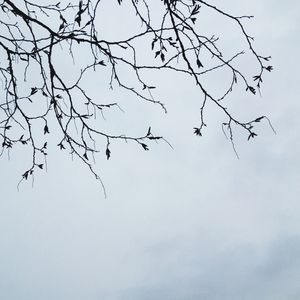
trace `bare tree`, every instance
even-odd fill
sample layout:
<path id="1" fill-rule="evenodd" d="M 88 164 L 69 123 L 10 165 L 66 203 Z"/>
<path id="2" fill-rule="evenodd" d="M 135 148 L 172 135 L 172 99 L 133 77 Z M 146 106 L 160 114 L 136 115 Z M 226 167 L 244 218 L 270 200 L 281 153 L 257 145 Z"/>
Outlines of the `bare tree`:
<path id="1" fill-rule="evenodd" d="M 113 135 L 98 128 L 93 120 L 97 113 L 115 107 L 119 107 L 118 103 L 101 103 L 89 95 L 82 82 L 95 74 L 109 75 L 108 88 L 116 86 L 129 92 L 139 99 L 158 105 L 166 112 L 167 106 L 152 96 L 154 87 L 143 79 L 143 72 L 150 70 L 154 72 L 169 70 L 186 74 L 188 80 L 194 81 L 203 98 L 199 106 L 200 112 L 198 125 L 193 128 L 195 135 L 202 136 L 205 125 L 205 111 L 208 103 L 213 103 L 225 116 L 220 122 L 234 148 L 233 133 L 236 126 L 242 128 L 248 139 L 255 138 L 254 125 L 264 119 L 269 120 L 264 116 L 245 121 L 239 120 L 225 105 L 223 100 L 231 93 L 236 85 L 244 86 L 246 92 L 254 94 L 260 89 L 265 71 L 271 71 L 273 67 L 268 64 L 270 57 L 259 55 L 254 48 L 253 39 L 247 32 L 244 22 L 253 16 L 235 16 L 207 2 L 198 0 L 168 0 L 158 1 L 136 0 L 116 0 L 125 15 L 130 8 L 141 25 L 131 36 L 118 40 L 106 40 L 101 38 L 99 24 L 97 17 L 104 1 L 96 0 L 86 0 L 52 3 L 52 1 L 2 0 L 0 12 L 1 93 L 0 104 L 0 120 L 1 154 L 19 144 L 28 145 L 32 150 L 32 159 L 30 167 L 23 173 L 22 180 L 34 174 L 36 168 L 43 169 L 45 158 L 47 154 L 47 135 L 52 133 L 52 126 L 58 126 L 60 132 L 55 131 L 58 147 L 78 157 L 92 172 L 100 180 L 93 168 L 93 155 L 98 151 L 96 145 L 97 136 L 105 140 L 104 152 L 108 160 L 111 155 L 110 144 L 118 140 L 132 141 L 147 151 L 149 143 L 162 140 L 162 136 L 152 134 L 151 127 L 138 137 L 123 134 Z M 230 22 L 235 26 L 246 46 L 244 51 L 237 51 L 231 56 L 225 55 L 217 37 L 205 34 L 205 30 L 198 23 L 202 13 L 213 12 L 223 22 Z M 218 97 L 203 84 L 203 76 L 221 70 L 229 71 L 229 85 Z M 73 58 L 80 67 L 78 74 L 74 73 L 70 81 L 66 72 L 62 72 L 57 57 L 58 50 Z M 236 61 L 243 55 L 248 55 L 256 65 L 256 73 L 248 77 Z M 151 63 L 143 62 L 137 43 L 152 51 Z M 129 69 L 132 75 L 130 82 L 119 72 L 122 67 Z M 34 84 L 31 79 L 33 72 L 38 75 L 38 81 L 35 74 Z M 159 17 L 153 15 L 159 12 Z"/>

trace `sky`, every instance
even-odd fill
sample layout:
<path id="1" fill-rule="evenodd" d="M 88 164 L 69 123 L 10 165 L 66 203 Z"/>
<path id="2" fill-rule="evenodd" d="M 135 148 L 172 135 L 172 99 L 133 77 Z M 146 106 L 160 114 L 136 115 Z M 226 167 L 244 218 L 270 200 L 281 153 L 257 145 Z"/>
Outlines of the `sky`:
<path id="1" fill-rule="evenodd" d="M 172 77 L 157 76 L 150 79 L 161 83 L 156 94 L 165 100 L 168 110 L 167 116 L 155 106 L 143 103 L 133 103 L 130 97 L 123 99 L 125 112 L 106 112 L 107 126 L 117 128 L 125 125 L 134 130 L 139 129 L 140 124 L 152 126 L 152 130 L 165 136 L 172 145 L 172 149 L 165 143 L 152 144 L 149 152 L 130 144 L 111 144 L 112 157 L 109 161 L 100 156 L 96 166 L 104 182 L 108 197 L 104 197 L 102 188 L 85 167 L 65 154 L 53 151 L 48 159 L 48 171 L 36 174 L 34 185 L 22 183 L 18 192 L 17 184 L 27 158 L 21 150 L 11 153 L 10 160 L 5 156 L 0 159 L 0 298 L 7 300 L 78 300 L 82 299 L 101 300 L 175 300 L 179 299 L 232 300 L 295 300 L 300 298 L 300 205 L 299 201 L 300 187 L 299 92 L 298 55 L 299 51 L 300 5 L 298 1 L 253 0 L 252 3 L 229 0 L 223 8 L 234 13 L 255 15 L 255 19 L 247 23 L 247 28 L 256 37 L 255 45 L 267 55 L 272 55 L 273 72 L 266 75 L 261 96 L 247 97 L 242 90 L 231 96 L 239 113 L 252 116 L 268 115 L 276 131 L 276 136 L 266 123 L 260 124 L 257 138 L 250 142 L 241 134 L 236 133 L 236 145 L 240 160 L 236 157 L 230 143 L 223 135 L 216 117 L 212 116 L 203 138 L 196 137 L 192 131 L 199 111 L 195 112 L 198 93 L 187 80 L 183 81 L 176 74 Z M 214 27 L 219 28 L 223 24 L 215 22 Z M 218 88 L 219 80 L 211 81 Z M 112 125 L 115 120 L 121 123 Z"/>

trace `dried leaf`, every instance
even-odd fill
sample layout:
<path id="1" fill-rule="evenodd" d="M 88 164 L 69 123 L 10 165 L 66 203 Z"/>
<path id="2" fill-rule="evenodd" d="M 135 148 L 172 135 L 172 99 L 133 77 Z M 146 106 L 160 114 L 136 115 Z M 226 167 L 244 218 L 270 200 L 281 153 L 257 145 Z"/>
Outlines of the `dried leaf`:
<path id="1" fill-rule="evenodd" d="M 111 154 L 111 152 L 109 148 L 107 146 L 106 150 L 106 154 L 107 160 L 110 158 Z"/>
<path id="2" fill-rule="evenodd" d="M 200 128 L 196 128 L 195 126 L 194 130 L 194 134 L 198 136 L 202 136 L 202 134 Z"/>
<path id="3" fill-rule="evenodd" d="M 140 143 L 141 145 L 144 149 L 144 150 L 148 151 L 149 149 L 147 145 L 143 143 Z"/>
<path id="4" fill-rule="evenodd" d="M 44 127 L 44 134 L 49 134 L 50 133 L 49 130 L 48 126 L 46 124 Z"/>

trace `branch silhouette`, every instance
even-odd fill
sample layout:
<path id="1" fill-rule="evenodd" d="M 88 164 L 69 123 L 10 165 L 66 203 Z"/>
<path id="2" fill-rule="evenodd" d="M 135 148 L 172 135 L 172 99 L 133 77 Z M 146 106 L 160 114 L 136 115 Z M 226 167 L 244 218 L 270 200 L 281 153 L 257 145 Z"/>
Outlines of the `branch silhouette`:
<path id="1" fill-rule="evenodd" d="M 234 149 L 234 127 L 242 128 L 250 140 L 258 134 L 254 130 L 255 124 L 265 119 L 272 126 L 267 116 L 260 116 L 248 121 L 241 120 L 228 110 L 223 101 L 233 90 L 236 85 L 244 86 L 246 92 L 254 94 L 261 88 L 264 74 L 274 69 L 269 63 L 270 56 L 261 56 L 255 50 L 252 37 L 248 34 L 243 22 L 253 16 L 234 16 L 205 1 L 195 0 L 166 0 L 153 2 L 144 0 L 115 1 L 125 13 L 129 5 L 142 25 L 131 36 L 118 40 L 105 40 L 98 34 L 99 26 L 97 22 L 102 3 L 98 0 L 92 0 L 64 2 L 40 4 L 25 0 L 15 1 L 3 0 L 0 6 L 0 51 L 1 55 L 0 76 L 2 84 L 0 103 L 0 121 L 1 155 L 18 144 L 29 146 L 32 150 L 31 166 L 23 173 L 22 180 L 26 180 L 38 169 L 43 169 L 47 153 L 47 135 L 53 135 L 52 129 L 55 123 L 59 130 L 55 135 L 59 150 L 67 150 L 73 155 L 79 158 L 101 182 L 105 191 L 103 183 L 94 169 L 94 154 L 99 151 L 96 146 L 96 138 L 104 139 L 106 146 L 103 152 L 109 160 L 111 156 L 110 144 L 119 140 L 135 143 L 145 150 L 149 150 L 149 143 L 165 140 L 162 136 L 153 134 L 150 126 L 147 132 L 138 136 L 126 135 L 122 133 L 115 135 L 102 130 L 92 122 L 98 112 L 120 107 L 118 103 L 102 103 L 90 96 L 82 84 L 92 73 L 99 74 L 110 71 L 109 88 L 117 86 L 139 99 L 159 106 L 166 113 L 167 109 L 165 104 L 153 97 L 152 90 L 156 87 L 143 80 L 143 72 L 147 70 L 157 71 L 170 70 L 186 74 L 188 80 L 193 80 L 203 96 L 200 106 L 200 115 L 199 124 L 193 128 L 195 135 L 202 136 L 205 126 L 205 111 L 209 102 L 215 105 L 224 115 L 225 120 L 221 121 L 224 133 L 230 140 Z M 233 23 L 240 32 L 241 39 L 246 42 L 248 48 L 227 57 L 219 44 L 219 38 L 206 35 L 197 24 L 203 10 L 212 11 L 225 21 Z M 221 69 L 230 71 L 230 83 L 221 96 L 215 97 L 213 91 L 209 90 L 203 82 L 203 75 L 216 72 Z M 57 48 L 83 65 L 73 81 L 61 71 L 56 55 Z M 236 67 L 236 59 L 244 55 L 249 55 L 255 60 L 257 69 L 255 76 L 249 78 L 241 67 Z M 140 50 L 136 45 L 137 41 L 152 50 L 153 56 L 152 63 L 144 63 L 139 58 Z M 129 84 L 120 70 L 123 66 L 129 68 L 133 75 Z M 157 25 L 154 21 L 157 10 L 162 14 Z M 37 102 L 43 102 L 43 112 L 37 111 Z M 38 77 L 33 84 L 30 75 L 33 70 Z M 78 57 L 78 50 L 87 53 L 87 57 Z M 203 58 L 208 56 L 212 57 L 209 62 Z"/>

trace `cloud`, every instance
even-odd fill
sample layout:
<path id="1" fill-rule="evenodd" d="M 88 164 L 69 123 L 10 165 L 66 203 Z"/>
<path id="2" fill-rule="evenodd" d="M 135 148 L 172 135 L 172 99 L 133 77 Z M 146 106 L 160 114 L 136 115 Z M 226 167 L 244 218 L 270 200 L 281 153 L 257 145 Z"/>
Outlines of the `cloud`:
<path id="1" fill-rule="evenodd" d="M 274 5 L 273 1 L 262 2 L 257 0 L 236 8 L 243 12 L 258 13 L 258 18 L 246 24 L 249 32 L 259 33 L 255 45 L 274 56 L 275 71 L 267 78 L 262 92 L 263 98 L 246 99 L 239 92 L 232 100 L 239 113 L 247 115 L 258 112 L 269 115 L 278 133 L 274 135 L 266 123 L 260 123 L 261 134 L 252 143 L 237 135 L 237 148 L 241 158 L 239 161 L 215 120 L 218 116 L 210 106 L 211 117 L 203 137 L 194 137 L 192 129 L 199 117 L 199 95 L 193 90 L 194 83 L 188 84 L 178 75 L 167 82 L 161 73 L 152 80 L 162 84 L 157 94 L 162 99 L 169 99 L 169 112 L 167 116 L 156 107 L 133 102 L 130 96 L 116 94 L 130 108 L 125 114 L 118 112 L 107 112 L 107 121 L 101 120 L 103 127 L 118 132 L 129 128 L 139 133 L 151 125 L 154 133 L 165 135 L 174 147 L 173 151 L 165 143 L 151 144 L 151 151 L 144 151 L 131 144 L 111 144 L 111 160 L 107 163 L 104 152 L 96 167 L 105 183 L 109 197 L 105 200 L 100 186 L 77 161 L 71 162 L 68 155 L 50 154 L 48 160 L 48 174 L 37 174 L 34 189 L 30 185 L 21 185 L 21 192 L 17 192 L 17 172 L 27 167 L 26 153 L 11 152 L 11 161 L 1 158 L 0 231 L 0 298 L 6 300 L 82 300 L 296 300 L 300 299 L 299 276 L 300 265 L 299 208 L 300 178 L 299 107 L 298 42 L 295 36 L 295 28 L 299 21 L 296 16 L 300 11 L 298 2 L 291 0 Z M 103 10 L 103 22 L 109 19 L 110 25 L 116 22 Z M 245 109 L 246 104 L 254 107 L 251 112 Z M 236 5 L 235 0 L 223 5 Z"/>
<path id="2" fill-rule="evenodd" d="M 285 299 L 289 300 L 296 299 L 300 294 L 300 288 L 298 284 L 299 279 L 300 259 L 300 236 L 285 237 L 280 237 L 275 241 L 269 245 L 267 250 L 263 250 L 249 245 L 243 245 L 221 252 L 215 251 L 208 260 L 203 259 L 203 252 L 196 250 L 203 248 L 203 244 L 198 247 L 194 247 L 194 253 L 180 253 L 177 258 L 177 262 L 174 261 L 175 267 L 167 269 L 161 273 L 161 269 L 167 262 L 163 260 L 154 265 L 150 277 L 155 277 L 156 283 L 153 284 L 153 278 L 147 278 L 142 286 L 138 286 L 118 293 L 115 299 L 122 300 L 136 300 L 141 299 L 146 300 L 150 299 L 163 300 L 169 299 L 175 300 L 179 299 L 240 300 L 240 299 L 249 300 L 253 299 L 260 300 L 276 300 Z M 170 253 L 174 252 L 174 245 L 168 249 Z M 188 272 L 183 272 L 187 268 L 186 264 L 188 260 Z M 153 256 L 158 257 L 155 251 Z"/>

